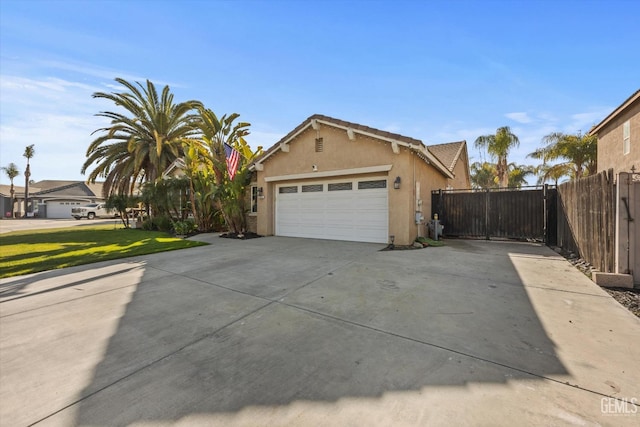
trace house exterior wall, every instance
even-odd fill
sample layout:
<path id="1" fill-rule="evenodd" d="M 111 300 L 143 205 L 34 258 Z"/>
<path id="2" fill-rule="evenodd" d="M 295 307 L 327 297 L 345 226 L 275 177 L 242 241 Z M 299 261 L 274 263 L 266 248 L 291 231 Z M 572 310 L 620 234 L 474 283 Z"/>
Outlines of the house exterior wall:
<path id="1" fill-rule="evenodd" d="M 417 236 L 427 236 L 426 225 L 430 219 L 431 209 L 431 191 L 445 188 L 447 184 L 448 179 L 434 168 L 425 164 L 415 153 L 411 153 L 412 159 L 416 166 L 415 181 L 413 185 L 413 197 L 410 205 L 409 220 L 411 224 L 411 231 L 410 235 L 411 241 Z M 416 212 L 421 216 L 420 222 L 416 224 Z"/>
<path id="2" fill-rule="evenodd" d="M 635 165 L 636 169 L 640 169 L 640 97 L 616 117 L 614 118 L 597 132 L 598 142 L 597 154 L 598 158 L 598 171 L 605 171 L 609 169 L 614 169 L 614 176 L 621 172 L 630 171 L 632 166 Z M 623 154 L 623 125 L 628 119 L 630 122 L 630 151 L 627 155 Z"/>
<path id="3" fill-rule="evenodd" d="M 257 213 L 251 212 L 252 202 L 252 187 L 257 186 L 257 174 L 254 170 L 251 175 L 251 180 L 250 184 L 246 187 L 245 194 L 245 205 L 247 209 L 245 214 L 246 226 L 246 231 L 248 232 L 257 233 Z"/>
<path id="4" fill-rule="evenodd" d="M 263 198 L 258 198 L 257 233 L 263 235 L 273 235 L 275 231 L 275 193 L 276 185 L 304 181 L 300 179 L 282 180 L 269 182 L 264 178 L 303 174 L 313 174 L 313 166 L 317 166 L 317 172 L 340 171 L 376 166 L 391 165 L 389 172 L 379 172 L 343 175 L 352 178 L 387 175 L 389 214 L 389 234 L 395 236 L 395 243 L 401 245 L 410 244 L 418 233 L 418 227 L 415 223 L 416 201 L 416 191 L 415 182 L 420 181 L 423 212 L 430 212 L 430 191 L 447 185 L 445 177 L 406 148 L 401 147 L 398 154 L 393 153 L 390 143 L 371 137 L 355 134 L 355 141 L 349 140 L 346 131 L 327 125 L 321 125 L 318 131 L 309 127 L 288 144 L 289 152 L 278 151 L 262 162 L 263 170 L 257 173 L 257 186 L 263 188 Z M 316 138 L 323 138 L 323 152 L 316 152 Z M 401 180 L 400 190 L 393 189 L 394 180 L 399 176 Z M 305 181 L 314 181 L 337 178 L 315 178 L 311 176 Z"/>

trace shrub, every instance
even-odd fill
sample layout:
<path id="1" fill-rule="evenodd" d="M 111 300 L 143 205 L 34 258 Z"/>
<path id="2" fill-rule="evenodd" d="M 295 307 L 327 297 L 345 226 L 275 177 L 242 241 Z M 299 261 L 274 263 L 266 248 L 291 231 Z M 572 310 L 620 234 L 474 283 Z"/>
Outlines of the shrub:
<path id="1" fill-rule="evenodd" d="M 183 221 L 176 221 L 172 223 L 175 234 L 180 235 L 187 235 L 192 233 L 196 231 L 197 227 L 194 221 L 190 219 Z"/>
<path id="2" fill-rule="evenodd" d="M 146 218 L 143 222 L 142 229 L 148 231 L 157 231 L 170 232 L 173 228 L 172 220 L 166 216 L 161 215 L 150 218 Z"/>
<path id="3" fill-rule="evenodd" d="M 170 232 L 172 229 L 172 222 L 171 218 L 163 215 L 159 215 L 152 218 L 153 226 L 154 224 L 154 229 L 159 231 Z"/>

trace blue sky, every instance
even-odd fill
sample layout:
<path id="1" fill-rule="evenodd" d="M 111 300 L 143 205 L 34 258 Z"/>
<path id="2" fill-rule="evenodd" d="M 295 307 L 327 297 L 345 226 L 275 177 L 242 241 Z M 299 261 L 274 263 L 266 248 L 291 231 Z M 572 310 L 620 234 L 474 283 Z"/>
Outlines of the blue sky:
<path id="1" fill-rule="evenodd" d="M 495 132 L 497 127 L 510 126 L 522 143 L 511 155 L 510 162 L 536 164 L 525 156 L 541 145 L 541 138 L 552 131 L 586 132 L 640 87 L 640 2 L 634 1 L 293 1 L 68 1 L 2 0 L 0 7 L 0 166 L 13 162 L 24 172 L 24 147 L 34 143 L 36 154 L 32 161 L 32 179 L 83 180 L 80 170 L 94 130 L 109 124 L 95 113 L 117 108 L 90 96 L 97 91 L 120 91 L 113 78 L 170 85 L 177 101 L 197 99 L 219 114 L 236 112 L 252 124 L 251 145 L 269 147 L 314 112 L 418 138 L 428 145 L 467 139 L 472 163 L 484 157 L 472 144 L 478 136 Z M 0 183 L 9 184 L 3 173 Z M 23 184 L 22 174 L 15 183 Z"/>

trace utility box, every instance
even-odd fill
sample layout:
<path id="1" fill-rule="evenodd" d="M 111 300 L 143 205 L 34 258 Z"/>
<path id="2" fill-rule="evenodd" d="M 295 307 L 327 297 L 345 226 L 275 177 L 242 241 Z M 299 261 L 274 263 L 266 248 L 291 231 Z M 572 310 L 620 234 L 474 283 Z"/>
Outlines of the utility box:
<path id="1" fill-rule="evenodd" d="M 429 233 L 432 239 L 437 241 L 442 236 L 444 228 L 440 223 L 441 222 L 437 219 L 433 219 L 428 222 Z"/>

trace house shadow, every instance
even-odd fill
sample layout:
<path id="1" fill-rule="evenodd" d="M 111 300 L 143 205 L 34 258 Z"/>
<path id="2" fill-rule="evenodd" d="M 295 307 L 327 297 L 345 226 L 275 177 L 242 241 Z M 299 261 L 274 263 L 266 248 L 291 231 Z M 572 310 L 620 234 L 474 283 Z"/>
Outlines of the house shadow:
<path id="1" fill-rule="evenodd" d="M 77 425 L 112 426 L 148 422 L 173 422 L 198 414 L 233 414 L 251 406 L 282 407 L 301 401 L 334 402 L 346 398 L 378 399 L 390 392 L 428 392 L 440 387 L 463 387 L 480 383 L 503 384 L 514 379 L 541 380 L 548 376 L 568 375 L 529 298 L 521 277 L 505 256 L 478 252 L 477 244 L 424 251 L 399 251 L 379 252 L 371 245 L 347 260 L 336 243 L 284 251 L 261 251 L 263 257 L 252 263 L 228 263 L 229 256 L 211 256 L 214 246 L 192 252 L 189 271 L 164 259 L 147 262 L 147 269 L 161 268 L 174 273 L 140 281 L 87 387 L 82 392 L 74 409 Z M 261 294 L 253 282 L 261 277 L 260 287 L 280 291 Z M 287 272 L 278 269 L 276 259 L 287 257 Z M 451 263 L 452 254 L 458 255 L 460 263 Z"/>

